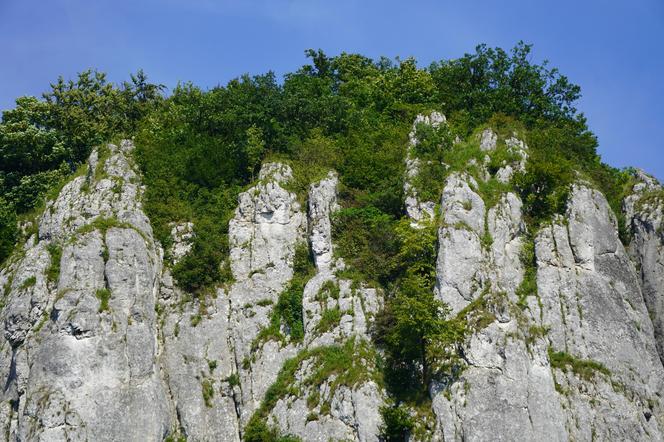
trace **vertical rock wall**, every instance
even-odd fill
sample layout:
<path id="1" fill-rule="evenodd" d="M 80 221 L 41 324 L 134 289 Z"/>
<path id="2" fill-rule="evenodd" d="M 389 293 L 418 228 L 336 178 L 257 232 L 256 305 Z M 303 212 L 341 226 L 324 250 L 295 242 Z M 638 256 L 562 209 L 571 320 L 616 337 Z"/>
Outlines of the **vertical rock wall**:
<path id="1" fill-rule="evenodd" d="M 124 141 L 120 146 L 111 145 L 94 151 L 90 158 L 86 174 L 76 178 L 64 187 L 56 201 L 48 203 L 39 225 L 39 234 L 32 236 L 25 246 L 23 256 L 4 271 L 12 280 L 4 294 L 7 304 L 0 317 L 4 325 L 0 374 L 4 382 L 5 426 L 9 440 L 135 440 L 158 441 L 168 434 L 171 424 L 169 404 L 157 361 L 157 331 L 155 304 L 161 270 L 161 253 L 153 240 L 150 225 L 140 206 L 141 187 L 127 157 L 134 145 Z"/>
<path id="2" fill-rule="evenodd" d="M 387 402 L 369 329 L 383 302 L 380 290 L 341 277 L 346 264 L 334 254 L 331 217 L 337 209 L 338 176 L 332 172 L 310 186 L 306 206 L 288 188 L 292 170 L 281 163 L 265 163 L 255 186 L 242 193 L 229 228 L 233 282 L 196 297 L 177 288 L 140 204 L 143 190 L 131 160 L 131 141 L 94 150 L 83 173 L 64 186 L 56 200 L 49 202 L 32 235 L 0 271 L 0 320 L 1 432 L 7 440 L 160 441 L 170 436 L 184 436 L 191 441 L 241 441 L 252 416 L 279 432 L 314 441 L 341 440 L 378 441 L 382 423 L 380 407 Z M 528 147 L 514 136 L 503 139 L 488 128 L 475 140 L 486 160 L 467 166 L 476 174 L 460 171 L 448 175 L 436 215 L 434 202 L 420 202 L 410 183 L 418 174 L 418 160 L 410 149 L 406 166 L 405 207 L 415 227 L 429 219 L 439 221 L 436 296 L 451 306 L 452 314 L 467 323 L 466 339 L 457 348 L 460 364 L 450 377 L 436 377 L 429 389 L 436 422 L 431 440 L 664 440 L 662 343 L 664 282 L 663 198 L 660 184 L 639 171 L 623 207 L 631 240 L 627 251 L 619 240 L 616 219 L 602 194 L 581 181 L 572 188 L 567 210 L 535 232 L 528 232 L 522 217 L 522 201 L 509 190 L 488 202 L 482 190 L 488 180 L 506 184 L 527 165 Z M 272 315 L 281 295 L 290 287 L 297 247 L 307 247 L 316 266 L 302 293 L 303 337 L 295 338 L 285 323 L 272 331 Z M 537 293 L 524 293 L 520 288 L 527 270 L 520 253 L 535 238 Z M 172 227 L 176 245 L 170 252 L 171 264 L 187 254 L 194 229 L 190 222 Z M 487 166 L 496 150 L 506 147 L 516 159 L 490 171 Z M 434 113 L 415 122 L 436 125 L 445 124 L 445 117 Z M 418 143 L 413 131 L 409 147 Z"/>

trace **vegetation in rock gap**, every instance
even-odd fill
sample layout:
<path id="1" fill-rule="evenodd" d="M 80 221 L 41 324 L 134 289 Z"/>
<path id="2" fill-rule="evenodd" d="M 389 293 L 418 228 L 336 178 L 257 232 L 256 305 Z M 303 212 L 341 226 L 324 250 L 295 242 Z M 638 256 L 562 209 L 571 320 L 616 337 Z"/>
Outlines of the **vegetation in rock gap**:
<path id="1" fill-rule="evenodd" d="M 596 373 L 601 373 L 606 376 L 610 376 L 610 371 L 605 366 L 598 362 L 590 360 L 579 359 L 568 353 L 562 351 L 556 352 L 549 346 L 548 351 L 549 360 L 552 367 L 564 370 L 569 369 L 582 378 L 588 380 L 592 379 Z"/>
<path id="2" fill-rule="evenodd" d="M 0 196 L 0 264 L 11 254 L 17 234 L 16 219 L 16 215 L 12 208 L 4 198 Z"/>
<path id="3" fill-rule="evenodd" d="M 98 310 L 100 313 L 106 311 L 110 310 L 109 303 L 111 297 L 111 293 L 109 289 L 104 288 L 96 290 L 95 296 L 99 299 L 100 305 Z"/>
<path id="4" fill-rule="evenodd" d="M 381 437 L 387 442 L 401 442 L 406 440 L 406 435 L 410 434 L 416 424 L 407 407 L 402 405 L 392 407 L 388 406 L 382 407 L 380 411 L 383 418 L 383 424 L 381 428 Z"/>
<path id="5" fill-rule="evenodd" d="M 56 243 L 52 243 L 47 246 L 48 253 L 51 255 L 51 262 L 48 267 L 46 271 L 46 279 L 50 282 L 57 282 L 60 275 L 60 261 L 62 258 L 62 247 Z"/>
<path id="6" fill-rule="evenodd" d="M 321 385 L 327 381 L 329 390 L 327 397 L 328 402 L 333 397 L 336 390 L 341 386 L 352 387 L 371 378 L 381 386 L 383 380 L 376 368 L 377 355 L 367 342 L 351 339 L 343 344 L 303 350 L 295 357 L 285 362 L 275 382 L 267 391 L 259 408 L 252 416 L 244 430 L 243 438 L 247 441 L 264 442 L 285 441 L 298 440 L 288 436 L 280 436 L 275 428 L 271 427 L 267 420 L 269 414 L 279 400 L 291 395 L 295 395 L 305 387 L 311 392 L 311 396 L 307 398 L 307 405 L 312 409 L 316 408 L 323 414 L 328 414 L 330 409 L 330 403 L 323 400 L 321 393 Z M 300 382 L 296 381 L 296 374 L 304 361 L 312 361 L 314 370 Z"/>
<path id="7" fill-rule="evenodd" d="M 524 268 L 524 275 L 522 281 L 516 291 L 519 306 L 524 309 L 527 305 L 527 297 L 533 295 L 537 296 L 537 273 L 535 249 L 534 239 L 530 236 L 527 236 L 524 240 L 521 251 L 520 258 Z"/>
<path id="8" fill-rule="evenodd" d="M 296 246 L 293 265 L 294 274 L 289 284 L 280 295 L 270 317 L 270 325 L 260 331 L 251 346 L 255 348 L 265 341 L 271 339 L 282 340 L 286 338 L 282 333 L 282 326 L 286 329 L 290 340 L 297 342 L 301 341 L 304 336 L 303 313 L 302 302 L 305 283 L 314 275 L 314 265 L 307 243 L 301 243 Z"/>

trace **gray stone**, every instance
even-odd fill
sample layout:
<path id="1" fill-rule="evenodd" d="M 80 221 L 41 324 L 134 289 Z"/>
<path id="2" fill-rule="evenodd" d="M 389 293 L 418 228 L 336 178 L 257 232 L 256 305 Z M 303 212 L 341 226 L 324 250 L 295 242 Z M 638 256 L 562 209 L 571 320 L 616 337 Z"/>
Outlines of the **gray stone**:
<path id="1" fill-rule="evenodd" d="M 130 441 L 161 440 L 171 427 L 169 404 L 157 361 L 155 301 L 161 267 L 161 253 L 152 239 L 149 223 L 140 206 L 140 187 L 127 155 L 132 149 L 131 143 L 123 142 L 120 147 L 109 145 L 107 159 L 100 162 L 98 149 L 90 157 L 88 173 L 68 183 L 55 201 L 49 203 L 39 223 L 40 242 L 33 241 L 13 271 L 13 282 L 7 307 L 2 311 L 6 343 L 1 346 L 10 364 L 0 364 L 5 390 L 5 398 L 15 404 L 7 431 L 10 440 L 126 440 Z M 54 244 L 63 249 L 57 281 L 47 281 L 46 274 L 51 258 L 46 246 Z M 99 290 L 108 290 L 107 307 L 102 308 Z M 114 219 L 103 228 L 94 223 L 102 218 Z M 34 278 L 34 284 L 25 284 L 28 274 Z"/>
<path id="2" fill-rule="evenodd" d="M 664 360 L 664 192 L 657 180 L 637 169 L 636 174 L 636 182 L 633 186 L 632 193 L 625 198 L 623 205 L 628 230 L 631 236 L 629 251 L 638 271 L 642 291 L 653 325 L 660 359 Z"/>

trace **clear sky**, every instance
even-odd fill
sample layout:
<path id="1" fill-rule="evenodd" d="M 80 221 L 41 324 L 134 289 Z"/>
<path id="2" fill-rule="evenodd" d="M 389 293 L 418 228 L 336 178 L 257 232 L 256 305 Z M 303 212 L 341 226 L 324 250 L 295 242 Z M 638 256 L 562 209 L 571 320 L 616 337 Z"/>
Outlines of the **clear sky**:
<path id="1" fill-rule="evenodd" d="M 201 86 L 212 87 L 244 73 L 257 74 L 272 70 L 280 75 L 296 69 L 305 62 L 304 49 L 320 48 L 332 56 L 342 51 L 361 53 L 368 56 L 415 56 L 422 67 L 435 60 L 459 57 L 479 43 L 510 48 L 519 40 L 534 44 L 534 61 L 548 60 L 582 88 L 583 96 L 578 107 L 587 115 L 591 129 L 599 136 L 601 157 L 608 163 L 617 167 L 638 166 L 664 180 L 664 0 L 441 0 L 435 1 L 345 0 L 0 0 L 0 109 L 12 108 L 14 97 L 40 94 L 60 75 L 71 77 L 90 66 L 106 72 L 113 81 L 126 80 L 129 73 L 143 67 L 151 80 L 171 87 L 187 79 Z"/>

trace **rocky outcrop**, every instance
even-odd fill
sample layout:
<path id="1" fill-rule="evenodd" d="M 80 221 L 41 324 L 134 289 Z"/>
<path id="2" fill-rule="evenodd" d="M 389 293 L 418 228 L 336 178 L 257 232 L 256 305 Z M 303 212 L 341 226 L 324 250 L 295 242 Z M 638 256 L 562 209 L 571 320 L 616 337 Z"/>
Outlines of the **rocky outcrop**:
<path id="1" fill-rule="evenodd" d="M 335 275 L 344 268 L 343 260 L 334 257 L 330 217 L 337 208 L 336 198 L 337 176 L 331 172 L 327 177 L 311 186 L 309 193 L 310 240 L 317 272 L 306 284 L 303 294 L 304 343 L 296 358 L 290 361 L 292 369 L 279 375 L 288 378 L 291 391 L 299 391 L 299 394 L 289 394 L 276 400 L 268 412 L 267 420 L 285 434 L 292 434 L 308 441 L 346 440 L 377 441 L 382 420 L 379 410 L 386 396 L 376 381 L 375 350 L 370 342 L 369 326 L 382 304 L 378 291 Z"/>
<path id="2" fill-rule="evenodd" d="M 441 224 L 439 228 L 436 295 L 450 306 L 453 315 L 461 315 L 470 325 L 466 339 L 459 350 L 462 360 L 455 377 L 434 381 L 431 386 L 432 407 L 437 421 L 436 437 L 442 440 L 567 440 L 562 407 L 557 401 L 551 401 L 556 395 L 545 343 L 541 336 L 529 336 L 529 316 L 518 308 L 517 289 L 523 280 L 524 270 L 520 257 L 526 234 L 521 212 L 522 202 L 513 192 L 504 193 L 492 207 L 488 207 L 480 194 L 479 183 L 471 175 L 453 172 L 447 179 L 441 199 Z M 488 163 L 499 138 L 488 128 L 479 137 L 480 149 L 486 153 Z M 484 179 L 493 179 L 485 169 Z M 500 168 L 494 179 L 501 180 Z"/>
<path id="3" fill-rule="evenodd" d="M 404 184 L 405 205 L 408 216 L 414 220 L 415 225 L 419 222 L 428 219 L 432 220 L 434 218 L 435 202 L 431 201 L 421 201 L 413 184 L 413 181 L 418 174 L 421 166 L 420 162 L 421 160 L 414 155 L 413 149 L 419 142 L 417 135 L 417 129 L 419 125 L 428 125 L 437 128 L 442 124 L 446 124 L 446 120 L 445 116 L 437 112 L 432 112 L 429 116 L 418 115 L 409 134 L 409 141 L 406 159 L 406 174 Z"/>
<path id="4" fill-rule="evenodd" d="M 293 260 L 297 244 L 303 241 L 306 230 L 306 218 L 295 195 L 281 187 L 293 174 L 288 166 L 269 162 L 261 169 L 258 185 L 239 195 L 239 207 L 229 225 L 230 263 L 235 281 L 231 286 L 185 305 L 182 312 L 177 300 L 187 296 L 169 284 L 165 284 L 164 301 L 169 308 L 164 327 L 164 367 L 177 409 L 182 433 L 194 440 L 234 441 L 240 439 L 244 425 L 260 403 L 267 389 L 274 381 L 284 361 L 296 353 L 296 346 L 272 340 L 258 344 L 256 340 L 261 330 L 269 326 L 271 311 L 293 274 Z M 167 275 L 165 281 L 172 281 Z"/>
<path id="5" fill-rule="evenodd" d="M 308 213 L 304 213 L 295 195 L 282 187 L 293 176 L 290 167 L 269 162 L 261 170 L 258 184 L 240 195 L 238 208 L 229 228 L 231 249 L 230 264 L 236 282 L 204 299 L 182 303 L 188 296 L 174 286 L 167 270 L 163 276 L 162 302 L 166 311 L 163 329 L 163 366 L 177 412 L 179 431 L 191 440 L 240 441 L 251 416 L 257 412 L 281 433 L 298 435 L 305 440 L 327 440 L 335 435 L 352 440 L 376 440 L 380 418 L 378 410 L 382 393 L 376 384 L 363 377 L 341 384 L 334 378 L 339 374 L 330 372 L 330 378 L 322 377 L 319 381 L 328 386 L 328 393 L 315 408 L 308 399 L 321 385 L 307 385 L 307 376 L 300 370 L 290 378 L 292 389 L 301 391 L 301 395 L 284 397 L 272 404 L 261 406 L 266 393 L 289 364 L 304 364 L 312 369 L 318 365 L 321 353 L 337 351 L 344 343 L 362 348 L 368 345 L 367 324 L 380 307 L 375 289 L 352 286 L 350 281 L 338 279 L 335 274 L 344 264 L 333 256 L 330 214 L 339 207 L 336 202 L 337 175 L 332 172 L 310 188 Z M 264 333 L 271 325 L 272 312 L 293 276 L 293 261 L 297 246 L 307 246 L 307 234 L 317 272 L 305 286 L 303 296 L 304 336 L 298 340 L 282 324 L 276 335 Z"/>
<path id="6" fill-rule="evenodd" d="M 623 206 L 631 240 L 629 251 L 636 266 L 643 294 L 654 328 L 660 359 L 664 360 L 664 191 L 659 183 L 653 178 L 638 169 L 635 173 L 636 182 L 632 187 L 632 192 L 625 200 Z"/>
<path id="7" fill-rule="evenodd" d="M 512 300 L 523 276 L 523 268 L 520 258 L 525 228 L 521 215 L 521 200 L 513 193 L 505 193 L 494 207 L 487 209 L 483 200 L 477 192 L 478 184 L 472 176 L 454 173 L 447 179 L 441 200 L 441 226 L 439 230 L 439 249 L 437 261 L 437 277 L 436 292 L 438 297 L 449 305 L 453 313 L 458 313 L 487 290 L 508 293 Z"/>
<path id="8" fill-rule="evenodd" d="M 257 421 L 278 433 L 313 441 L 346 440 L 378 442 L 383 422 L 381 407 L 392 402 L 381 380 L 380 351 L 372 344 L 371 327 L 383 304 L 383 290 L 349 279 L 332 241 L 332 216 L 339 208 L 335 171 L 310 186 L 307 197 L 288 191 L 293 172 L 285 163 L 265 163 L 254 186 L 239 195 L 236 213 L 229 225 L 229 266 L 234 280 L 198 294 L 185 293 L 173 279 L 170 267 L 189 253 L 194 236 L 192 223 L 172 224 L 173 241 L 165 258 L 140 203 L 143 189 L 131 158 L 132 142 L 95 149 L 82 173 L 64 186 L 56 200 L 48 202 L 32 234 L 0 272 L 0 374 L 3 382 L 0 423 L 7 440 L 156 441 L 183 436 L 192 441 L 241 441 Z M 529 233 L 522 217 L 522 203 L 508 183 L 526 164 L 529 148 L 514 136 L 504 139 L 489 128 L 471 140 L 479 156 L 463 171 L 447 173 L 437 215 L 434 202 L 420 202 L 411 184 L 418 172 L 417 159 L 408 154 L 405 191 L 407 211 L 415 228 L 439 220 L 435 295 L 451 307 L 451 315 L 466 325 L 465 336 L 455 347 L 457 358 L 452 369 L 434 377 L 429 388 L 432 415 L 410 436 L 411 440 L 663 440 L 662 297 L 664 293 L 663 188 L 651 177 L 637 171 L 630 196 L 623 203 L 631 243 L 626 250 L 618 236 L 618 223 L 603 195 L 582 181 L 572 187 L 566 212 Z M 302 304 L 300 331 L 279 316 L 286 294 Z M 444 116 L 434 113 L 415 123 L 444 124 Z M 523 259 L 532 245 L 535 262 Z M 311 271 L 301 261 L 308 253 Z M 413 130 L 409 147 L 418 143 Z"/>
<path id="9" fill-rule="evenodd" d="M 570 436 L 578 440 L 603 439 L 662 440 L 662 411 L 659 401 L 664 372 L 656 350 L 652 328 L 635 271 L 618 236 L 616 220 L 604 197 L 598 192 L 582 185 L 576 185 L 572 190 L 566 215 L 541 231 L 536 240 L 538 271 L 537 275 L 541 325 L 548 330 L 547 337 L 552 351 L 563 352 L 572 358 L 555 367 L 554 374 L 567 417 L 567 425 Z M 593 374 L 583 370 L 584 364 L 577 360 L 593 361 L 597 364 L 584 363 Z"/>
<path id="10" fill-rule="evenodd" d="M 140 206 L 141 190 L 128 156 L 134 145 L 124 141 L 120 146 L 111 145 L 93 152 L 88 163 L 87 173 L 74 179 L 64 187 L 56 200 L 48 203 L 39 225 L 39 233 L 27 242 L 24 255 L 6 270 L 12 281 L 6 294 L 7 304 L 0 317 L 4 327 L 0 373 L 4 383 L 3 403 L 9 406 L 1 412 L 9 440 L 162 440 L 172 427 L 169 403 L 157 362 L 157 332 L 155 303 L 161 269 L 161 253 L 153 240 L 150 225 Z"/>
<path id="11" fill-rule="evenodd" d="M 438 296 L 467 321 L 470 327 L 460 349 L 461 361 L 453 378 L 438 379 L 431 386 L 432 406 L 437 418 L 437 436 L 445 440 L 661 440 L 662 413 L 659 399 L 662 389 L 662 366 L 655 349 L 652 326 L 646 310 L 637 275 L 619 239 L 615 219 L 603 195 L 581 184 L 572 190 L 567 213 L 540 231 L 536 238 L 537 293 L 534 297 L 518 291 L 526 272 L 519 256 L 528 238 L 521 217 L 521 203 L 516 195 L 507 192 L 488 210 L 481 196 L 479 183 L 469 175 L 457 172 L 448 178 L 442 195 L 436 289 Z M 495 170 L 495 179 L 503 183 L 526 164 L 518 161 Z M 480 138 L 480 148 L 490 156 L 497 143 L 491 132 L 485 131 Z M 527 147 L 515 139 L 508 139 L 504 145 L 522 151 L 517 158 L 527 159 Z"/>

